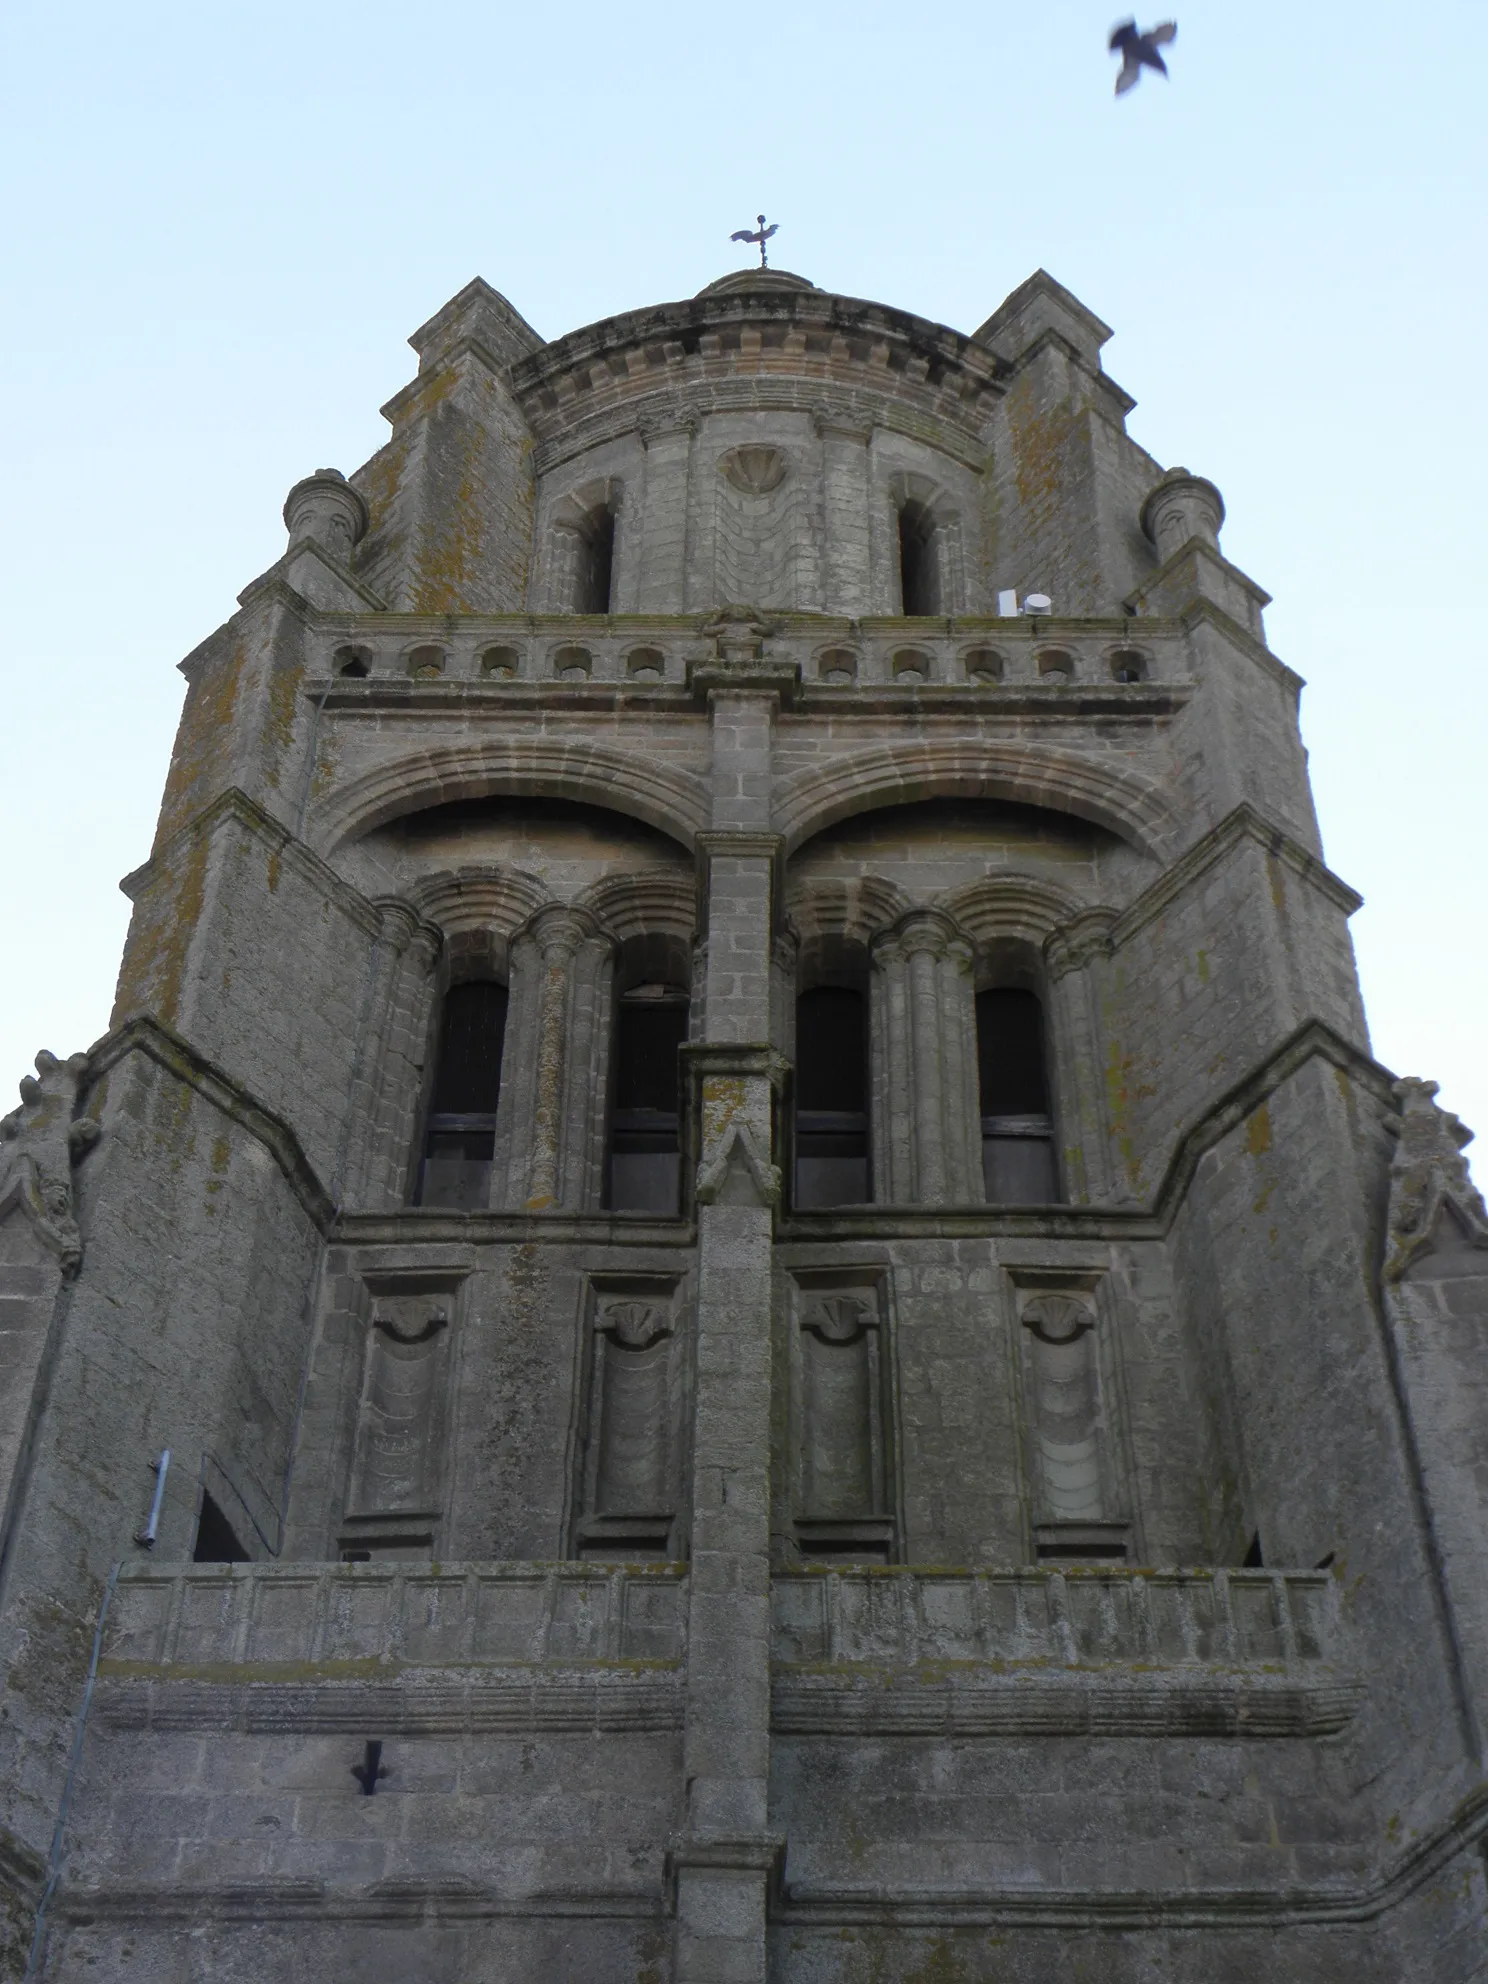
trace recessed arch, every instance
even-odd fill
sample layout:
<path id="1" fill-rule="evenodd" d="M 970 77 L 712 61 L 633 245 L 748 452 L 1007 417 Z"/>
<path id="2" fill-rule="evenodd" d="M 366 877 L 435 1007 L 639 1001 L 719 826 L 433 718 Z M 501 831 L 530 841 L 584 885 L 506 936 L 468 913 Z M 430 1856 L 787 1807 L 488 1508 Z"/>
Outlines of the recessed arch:
<path id="1" fill-rule="evenodd" d="M 909 897 L 895 883 L 879 876 L 819 877 L 787 888 L 786 921 L 799 942 L 833 939 L 866 947 L 873 936 L 890 926 L 913 907 Z"/>
<path id="2" fill-rule="evenodd" d="M 695 884 L 691 877 L 666 872 L 608 875 L 584 889 L 575 899 L 577 905 L 591 911 L 619 943 L 646 937 L 664 937 L 690 946 L 696 931 L 697 905 Z"/>
<path id="3" fill-rule="evenodd" d="M 490 927 L 507 937 L 552 896 L 546 886 L 535 876 L 505 864 L 474 864 L 424 875 L 410 884 L 406 893 L 424 918 L 447 935 Z"/>
<path id="4" fill-rule="evenodd" d="M 565 798 L 632 817 L 668 836 L 691 854 L 708 817 L 707 788 L 694 774 L 610 746 L 541 740 L 497 739 L 436 747 L 399 757 L 347 782 L 312 820 L 312 841 L 328 853 L 401 816 L 456 801 L 496 797 Z"/>
<path id="5" fill-rule="evenodd" d="M 825 768 L 810 767 L 785 782 L 777 794 L 777 823 L 791 851 L 816 834 L 854 814 L 941 798 L 996 799 L 1067 813 L 1100 825 L 1150 855 L 1157 856 L 1175 840 L 1179 822 L 1171 805 L 1155 785 L 1139 773 L 1047 747 L 959 742 L 879 746 L 847 755 Z"/>
<path id="6" fill-rule="evenodd" d="M 1070 893 L 1037 877 L 1011 873 L 999 873 L 936 896 L 934 904 L 950 915 L 966 936 L 979 946 L 1010 939 L 1022 939 L 1037 945 L 1088 906 Z"/>

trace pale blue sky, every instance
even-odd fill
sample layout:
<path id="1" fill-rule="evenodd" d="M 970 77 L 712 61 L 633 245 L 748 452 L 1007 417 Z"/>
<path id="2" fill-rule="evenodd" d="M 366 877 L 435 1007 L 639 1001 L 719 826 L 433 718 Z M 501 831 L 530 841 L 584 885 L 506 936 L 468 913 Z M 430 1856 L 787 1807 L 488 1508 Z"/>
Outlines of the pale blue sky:
<path id="1" fill-rule="evenodd" d="M 1230 507 L 1225 550 L 1272 592 L 1271 643 L 1310 682 L 1302 707 L 1330 864 L 1368 897 L 1354 927 L 1378 1055 L 1394 1068 L 1440 1079 L 1445 1101 L 1488 1133 L 1488 923 L 1482 877 L 1485 638 L 1479 592 L 1488 432 L 1482 364 L 1488 7 L 1469 0 L 1404 11 L 1381 0 L 1320 0 L 1289 7 L 1183 0 L 1171 76 L 1112 101 L 1111 0 L 943 0 L 938 8 L 881 4 L 513 8 L 455 0 L 104 6 L 27 2 L 0 20 L 0 178 L 6 219 L 0 345 L 10 397 L 0 540 L 6 560 L 0 800 L 0 1111 L 38 1046 L 71 1052 L 104 1030 L 127 908 L 116 881 L 146 856 L 182 686 L 173 664 L 231 612 L 236 592 L 282 550 L 281 500 L 293 480 L 321 464 L 353 469 L 387 432 L 376 410 L 412 372 L 404 338 L 475 273 L 485 276 L 547 337 L 625 308 L 688 294 L 745 259 L 727 237 L 762 208 L 782 223 L 773 258 L 825 287 L 906 307 L 969 332 L 1033 268 L 1043 264 L 1116 328 L 1106 366 L 1139 401 L 1130 429 L 1159 458 L 1212 476 Z"/>

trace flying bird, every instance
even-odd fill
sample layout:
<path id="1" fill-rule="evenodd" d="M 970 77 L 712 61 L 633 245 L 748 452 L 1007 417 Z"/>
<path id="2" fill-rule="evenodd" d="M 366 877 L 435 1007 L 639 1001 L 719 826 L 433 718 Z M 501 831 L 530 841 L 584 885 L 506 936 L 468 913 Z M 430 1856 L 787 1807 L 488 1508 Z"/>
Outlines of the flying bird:
<path id="1" fill-rule="evenodd" d="M 1115 83 L 1115 92 L 1118 96 L 1130 90 L 1139 80 L 1143 66 L 1151 67 L 1166 76 L 1168 72 L 1158 46 L 1172 43 L 1176 38 L 1177 30 L 1176 23 L 1169 21 L 1143 32 L 1139 32 L 1134 19 L 1114 28 L 1108 45 L 1112 52 L 1121 52 L 1123 65 Z"/>

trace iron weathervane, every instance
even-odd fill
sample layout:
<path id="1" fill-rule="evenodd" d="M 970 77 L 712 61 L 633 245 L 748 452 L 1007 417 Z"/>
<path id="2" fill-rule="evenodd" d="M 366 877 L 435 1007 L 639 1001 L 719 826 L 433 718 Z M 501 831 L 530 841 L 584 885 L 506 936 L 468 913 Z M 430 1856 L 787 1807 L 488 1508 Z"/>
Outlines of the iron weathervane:
<path id="1" fill-rule="evenodd" d="M 767 268 L 766 242 L 778 230 L 778 223 L 766 225 L 766 217 L 761 213 L 757 218 L 757 230 L 740 230 L 733 233 L 730 239 L 736 242 L 746 242 L 758 245 L 760 252 L 760 268 Z"/>

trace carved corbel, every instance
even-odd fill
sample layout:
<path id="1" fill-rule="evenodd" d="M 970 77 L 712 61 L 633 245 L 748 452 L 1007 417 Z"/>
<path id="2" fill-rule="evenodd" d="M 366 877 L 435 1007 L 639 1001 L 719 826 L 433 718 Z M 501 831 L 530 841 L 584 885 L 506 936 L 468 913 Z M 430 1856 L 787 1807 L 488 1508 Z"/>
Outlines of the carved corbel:
<path id="1" fill-rule="evenodd" d="M 761 1151 L 748 1125 L 735 1121 L 717 1149 L 700 1167 L 697 1175 L 696 1194 L 698 1202 L 705 1205 L 726 1202 L 731 1196 L 730 1184 L 733 1178 L 764 1207 L 775 1207 L 779 1202 L 782 1189 L 781 1171 Z"/>
<path id="2" fill-rule="evenodd" d="M 74 1214 L 72 1168 L 98 1140 L 101 1131 L 95 1122 L 75 1115 L 79 1087 L 88 1066 L 88 1056 L 76 1053 L 64 1062 L 43 1049 L 35 1058 L 36 1075 L 20 1082 L 21 1106 L 0 1121 L 0 1214 L 13 1201 L 22 1207 L 45 1245 L 58 1257 L 65 1278 L 75 1276 L 82 1261 L 82 1239 Z"/>

